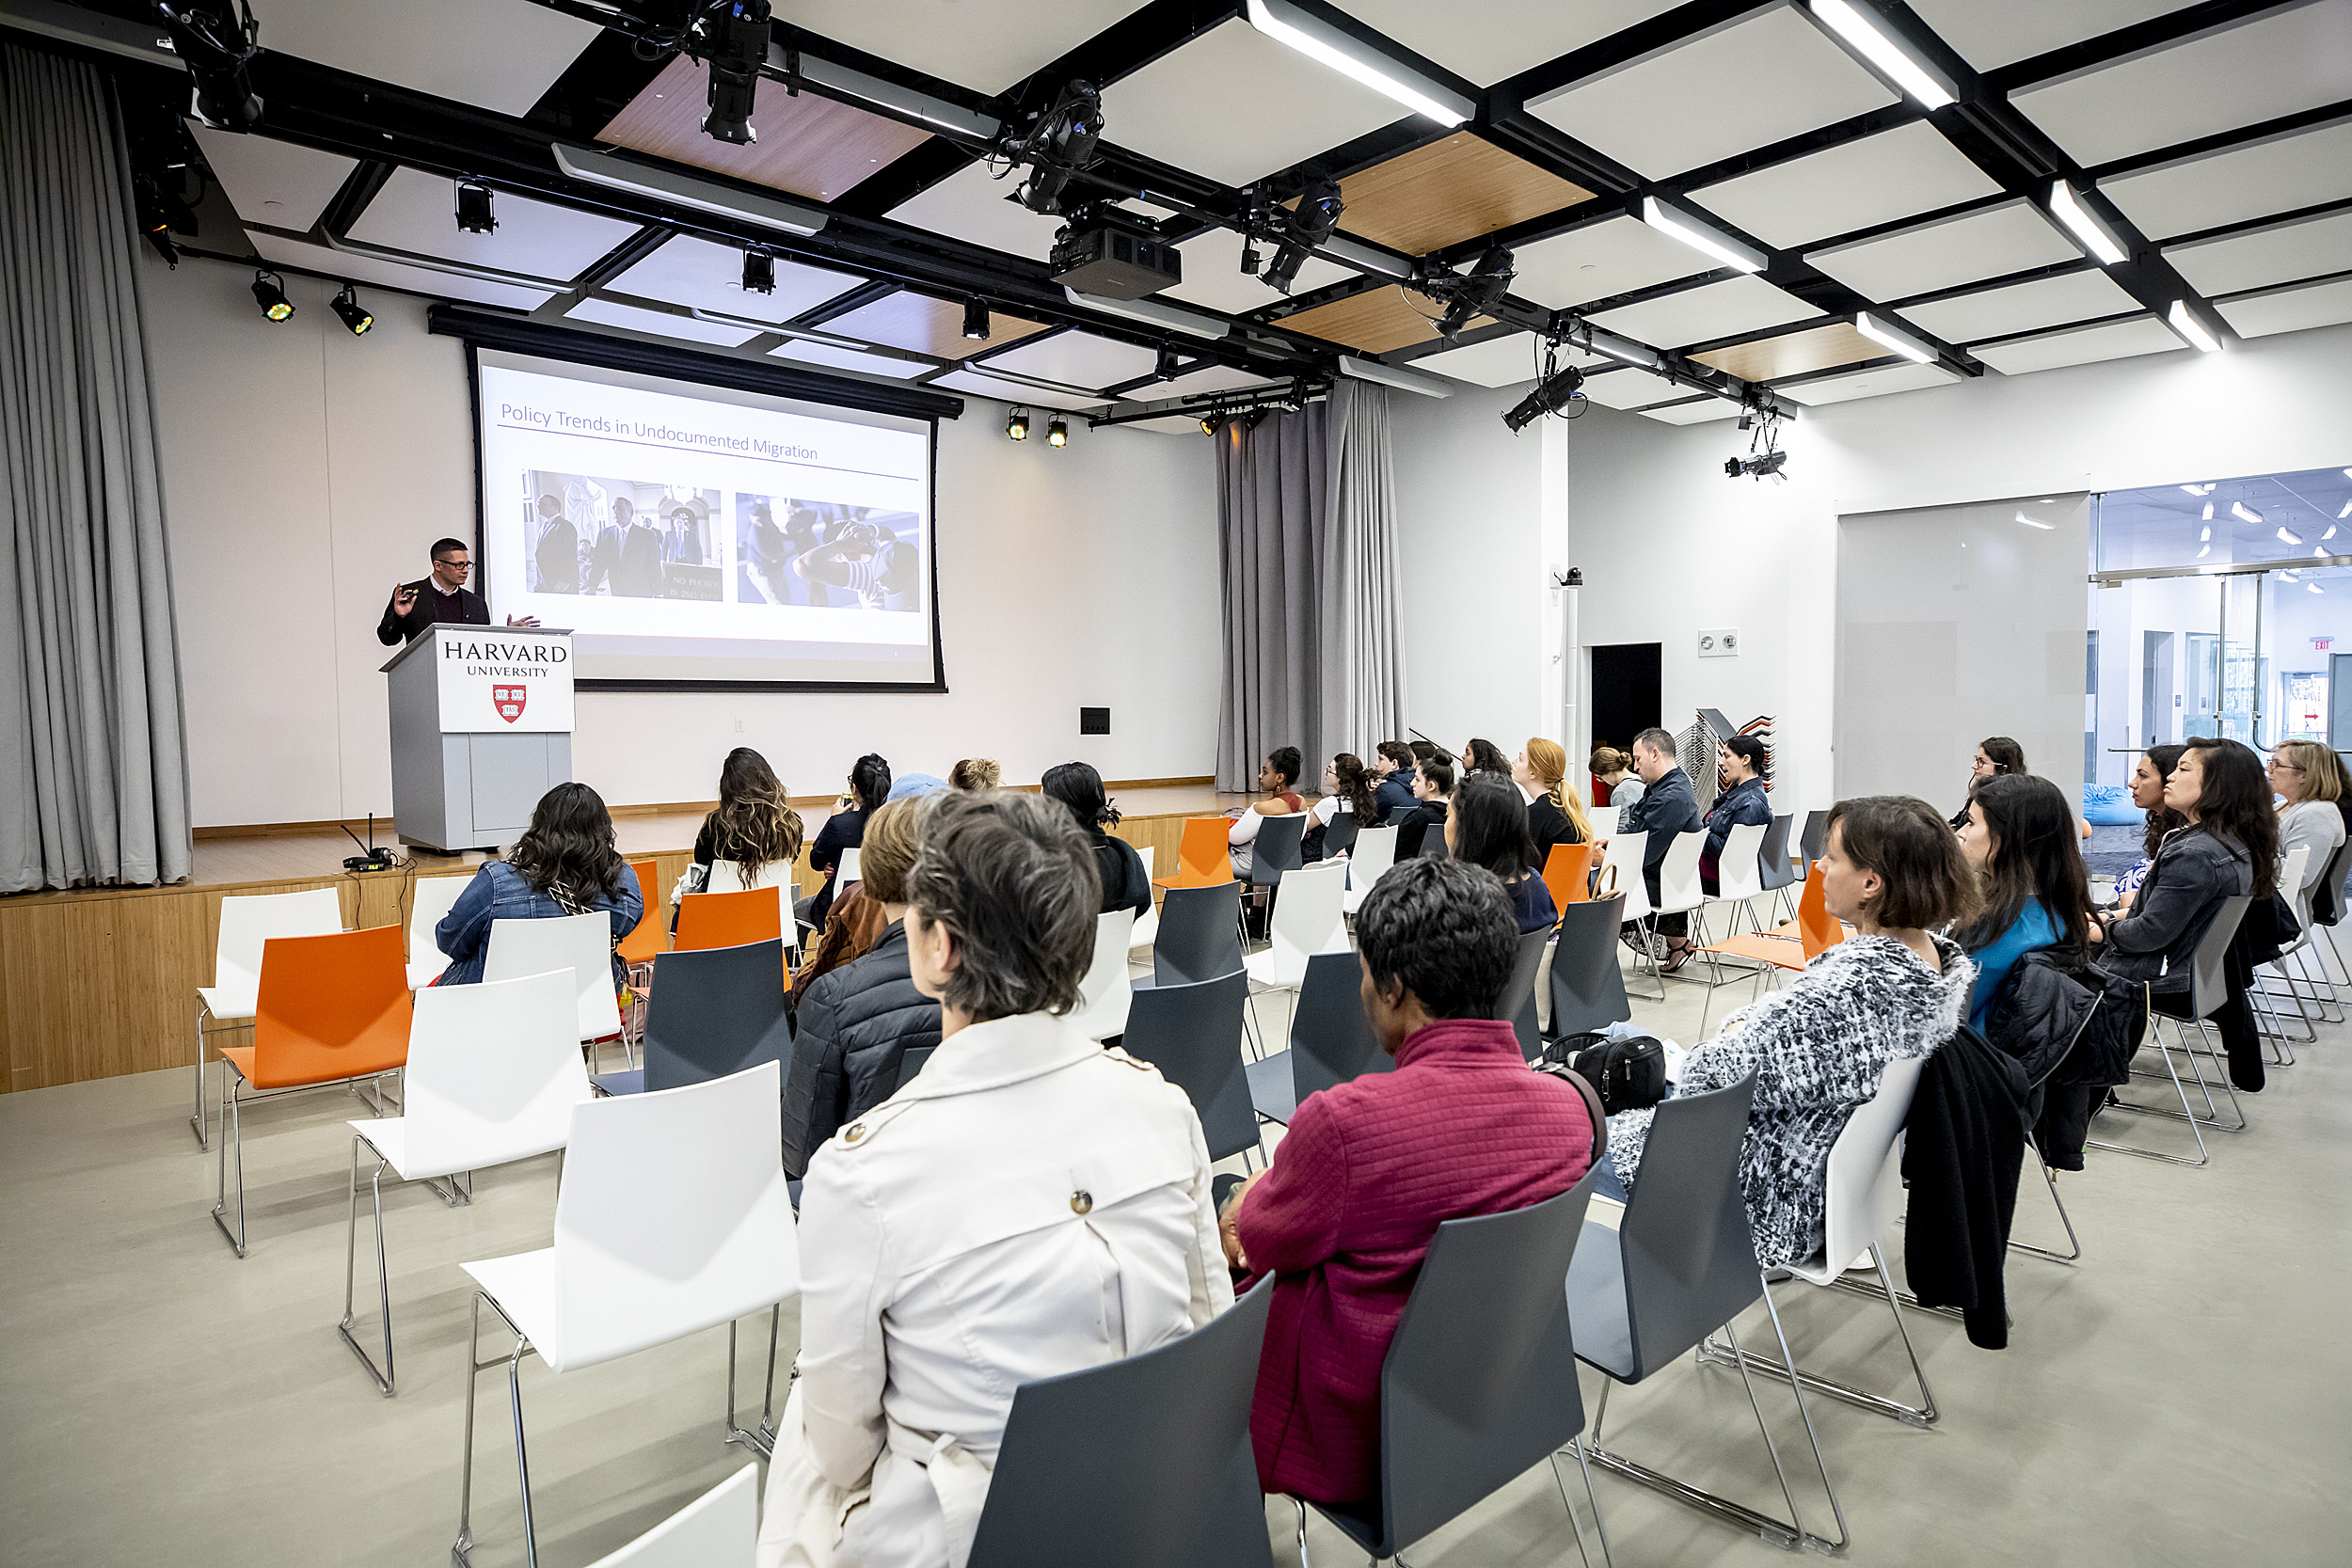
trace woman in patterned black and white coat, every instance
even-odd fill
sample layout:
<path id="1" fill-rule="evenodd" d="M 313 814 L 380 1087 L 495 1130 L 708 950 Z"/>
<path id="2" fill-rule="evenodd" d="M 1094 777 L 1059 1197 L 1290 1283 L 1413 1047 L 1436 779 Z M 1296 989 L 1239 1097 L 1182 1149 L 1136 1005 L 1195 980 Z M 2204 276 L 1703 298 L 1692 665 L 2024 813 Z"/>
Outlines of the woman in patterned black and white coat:
<path id="1" fill-rule="evenodd" d="M 1752 1115 L 1741 1150 L 1740 1176 L 1759 1265 L 1772 1267 L 1809 1258 L 1822 1246 L 1827 1155 L 1853 1112 L 1875 1096 L 1890 1060 L 1928 1055 L 1951 1037 L 1967 1015 L 1976 969 L 1958 945 L 1936 930 L 1973 912 L 1979 895 L 1956 837 L 1932 807 L 1911 797 L 1870 797 L 1841 802 L 1831 813 L 1822 864 L 1826 907 L 1855 932 L 1818 956 L 1791 986 L 1735 1016 L 1717 1037 L 1691 1052 L 1676 1085 L 1677 1094 L 1706 1093 L 1756 1074 Z M 1623 1187 L 1634 1185 L 1653 1112 L 1636 1109 L 1612 1117 L 1607 1159 Z"/>

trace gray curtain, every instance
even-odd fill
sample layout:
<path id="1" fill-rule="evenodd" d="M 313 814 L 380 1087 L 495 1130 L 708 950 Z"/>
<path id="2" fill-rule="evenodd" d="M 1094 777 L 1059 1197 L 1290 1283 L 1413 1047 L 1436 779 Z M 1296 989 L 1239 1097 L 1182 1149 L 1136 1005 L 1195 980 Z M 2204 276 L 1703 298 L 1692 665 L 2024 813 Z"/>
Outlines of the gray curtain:
<path id="1" fill-rule="evenodd" d="M 127 154 L 111 86 L 91 65 L 8 44 L 0 45 L 0 517 L 8 546 L 0 555 L 0 890 L 178 881 L 189 873 L 191 827 L 184 727 Z"/>
<path id="2" fill-rule="evenodd" d="M 1223 678 L 1216 772 L 1220 789 L 1252 789 L 1259 759 L 1277 747 L 1296 744 L 1305 757 L 1302 789 L 1311 789 L 1324 759 L 1340 749 L 1368 754 L 1377 740 L 1403 736 L 1405 706 L 1397 553 L 1387 388 L 1343 379 L 1327 401 L 1296 413 L 1274 413 L 1250 429 L 1232 422 L 1218 436 L 1221 563 L 1224 598 Z"/>

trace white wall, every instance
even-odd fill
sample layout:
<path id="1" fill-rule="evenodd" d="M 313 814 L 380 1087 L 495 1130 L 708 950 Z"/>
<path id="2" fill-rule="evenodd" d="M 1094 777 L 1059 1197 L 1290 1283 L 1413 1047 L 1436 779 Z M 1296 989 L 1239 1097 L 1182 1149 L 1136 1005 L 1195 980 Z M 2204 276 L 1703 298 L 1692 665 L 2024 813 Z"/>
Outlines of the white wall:
<path id="1" fill-rule="evenodd" d="M 388 722 L 375 627 L 392 583 L 423 575 L 431 540 L 475 531 L 474 452 L 463 345 L 425 335 L 423 302 L 380 292 L 366 296 L 378 323 L 363 340 L 350 337 L 327 309 L 328 285 L 288 277 L 297 315 L 276 326 L 260 319 L 242 270 L 192 260 L 173 272 L 143 257 L 199 826 L 322 820 L 390 811 Z M 1074 427 L 1068 448 L 1007 441 L 1001 405 L 972 399 L 962 420 L 942 421 L 937 492 L 943 637 L 946 694 L 581 693 L 574 771 L 617 805 L 710 799 L 723 753 L 738 743 L 762 749 L 796 794 L 832 793 L 858 753 L 879 750 L 898 770 L 944 773 L 960 755 L 994 755 L 1011 782 L 1032 782 L 1052 763 L 1082 758 L 1112 779 L 1204 776 L 1212 772 L 1219 658 L 1216 519 L 1212 443 L 1138 431 Z M 1110 736 L 1078 736 L 1079 705 L 1113 707 Z"/>

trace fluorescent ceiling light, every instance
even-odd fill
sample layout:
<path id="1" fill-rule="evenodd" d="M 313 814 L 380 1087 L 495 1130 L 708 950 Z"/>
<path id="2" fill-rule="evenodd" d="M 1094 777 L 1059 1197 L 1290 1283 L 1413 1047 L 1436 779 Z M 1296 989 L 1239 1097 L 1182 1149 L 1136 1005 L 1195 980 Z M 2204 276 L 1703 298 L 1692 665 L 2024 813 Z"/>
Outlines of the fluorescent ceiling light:
<path id="1" fill-rule="evenodd" d="M 1849 0 L 1813 0 L 1813 12 L 1826 25 L 1926 108 L 1932 110 L 1956 103 L 1955 85 L 1927 62 L 1913 55 L 1886 30 L 1883 19 Z"/>
<path id="2" fill-rule="evenodd" d="M 2303 542 L 2302 537 L 2282 527 L 2277 531 L 2277 536 L 2281 542 L 2294 546 L 2299 546 Z"/>
<path id="3" fill-rule="evenodd" d="M 1375 51 L 1341 30 L 1284 0 L 1248 0 L 1248 20 L 1257 30 L 1446 126 L 1458 125 L 1470 119 L 1477 107 L 1470 100 Z"/>
<path id="4" fill-rule="evenodd" d="M 2205 527 L 2201 529 L 2200 538 L 2201 543 L 2210 541 L 2211 533 L 2211 527 Z"/>
<path id="5" fill-rule="evenodd" d="M 2331 540 L 2339 531 L 2335 524 L 2331 524 L 2321 536 L 2322 541 Z"/>
<path id="6" fill-rule="evenodd" d="M 2339 520 L 2352 518 L 2352 499 L 2347 501 L 2338 515 Z M 2347 472 L 2352 475 L 2352 470 Z"/>
<path id="7" fill-rule="evenodd" d="M 1375 360 L 1343 355 L 1339 361 L 1341 371 L 1348 375 L 1431 397 L 1445 398 L 1453 395 L 1453 385 L 1435 375 L 1391 367 Z"/>
<path id="8" fill-rule="evenodd" d="M 2185 300 L 2174 300 L 2166 318 L 2170 328 L 2193 347 L 2203 353 L 2221 352 L 2226 345 L 2190 311 Z"/>
<path id="9" fill-rule="evenodd" d="M 2209 500 L 2204 503 L 2201 515 L 2203 520 L 2208 522 L 2212 519 L 2214 513 L 2214 504 Z"/>
<path id="10" fill-rule="evenodd" d="M 1359 244 L 1340 235 L 1335 235 L 1315 248 L 1325 257 L 1352 264 L 1363 270 L 1408 281 L 1414 277 L 1415 265 L 1412 261 L 1393 256 L 1371 246 Z"/>
<path id="11" fill-rule="evenodd" d="M 1654 370 L 1659 362 L 1656 352 L 1637 342 L 1598 329 L 1589 331 L 1588 345 L 1591 352 L 1645 370 Z"/>
<path id="12" fill-rule="evenodd" d="M 1934 351 L 1917 340 L 1867 312 L 1860 312 L 1855 316 L 1855 326 L 1861 334 L 1912 361 L 1923 364 L 1932 364 L 1938 357 Z"/>
<path id="13" fill-rule="evenodd" d="M 2312 553 L 2314 559 L 2324 560 L 2328 558 L 2328 552 L 2323 548 L 2314 546 Z"/>
<path id="14" fill-rule="evenodd" d="M 2317 583 L 2306 583 L 2305 585 L 2308 591 L 2316 594 L 2324 594 L 2324 591 Z"/>
<path id="15" fill-rule="evenodd" d="M 800 236 L 814 235 L 825 228 L 830 216 L 824 212 L 794 202 L 738 191 L 666 168 L 632 162 L 612 155 L 557 144 L 552 150 L 557 168 L 569 179 L 644 196 L 690 209 L 739 219 Z"/>
<path id="16" fill-rule="evenodd" d="M 2197 559 L 2201 559 L 2210 552 L 2210 544 L 2204 544 L 2197 553 Z"/>
<path id="17" fill-rule="evenodd" d="M 799 72 L 809 81 L 942 129 L 984 140 L 992 139 L 1003 129 L 999 120 L 927 94 L 804 53 L 798 58 Z M 780 72 L 787 66 L 787 45 L 771 41 L 768 61 Z"/>
<path id="18" fill-rule="evenodd" d="M 2242 502 L 2233 501 L 2231 508 L 2232 515 L 2242 521 L 2259 526 L 2265 519 L 2261 514 L 2249 508 Z"/>
<path id="19" fill-rule="evenodd" d="M 1643 217 L 1645 224 L 1739 271 L 1752 274 L 1761 272 L 1769 261 L 1764 254 L 1684 212 L 1652 198 L 1644 198 Z"/>
<path id="20" fill-rule="evenodd" d="M 2290 569 L 2280 571 L 2279 575 L 2283 581 L 2293 582 L 2298 580 L 2295 571 Z"/>
<path id="21" fill-rule="evenodd" d="M 1065 296 L 1074 305 L 1207 339 L 1221 339 L 1230 333 L 1232 324 L 1215 317 L 1149 298 L 1126 300 L 1086 294 L 1065 286 Z"/>
<path id="22" fill-rule="evenodd" d="M 2183 484 L 2178 487 L 2195 497 L 2202 497 L 2210 495 L 2217 486 L 2213 482 L 2200 485 L 2194 483 Z"/>
<path id="23" fill-rule="evenodd" d="M 2126 253 L 2121 244 L 2103 223 L 2081 205 L 2079 198 L 2069 184 L 2061 181 L 2054 183 L 2050 197 L 2051 211 L 2092 257 L 2107 266 L 2126 261 Z"/>
<path id="24" fill-rule="evenodd" d="M 2015 521 L 2032 528 L 2047 531 L 2055 529 L 2056 524 L 2036 520 L 2020 511 L 2015 514 Z"/>

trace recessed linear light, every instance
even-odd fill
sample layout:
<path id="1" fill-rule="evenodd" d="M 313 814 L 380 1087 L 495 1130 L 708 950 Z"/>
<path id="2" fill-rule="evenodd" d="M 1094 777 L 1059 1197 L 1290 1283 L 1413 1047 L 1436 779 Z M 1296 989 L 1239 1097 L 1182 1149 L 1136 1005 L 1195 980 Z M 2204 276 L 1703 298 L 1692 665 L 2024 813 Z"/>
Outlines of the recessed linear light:
<path id="1" fill-rule="evenodd" d="M 2277 537 L 2282 542 L 2292 546 L 2301 546 L 2304 541 L 2300 536 L 2282 527 L 2277 530 Z"/>
<path id="2" fill-rule="evenodd" d="M 2209 500 L 2204 503 L 2201 515 L 2202 520 L 2208 522 L 2212 519 L 2214 513 L 2214 504 Z"/>
<path id="3" fill-rule="evenodd" d="M 551 150 L 556 167 L 567 178 L 643 196 L 705 213 L 740 219 L 795 235 L 811 236 L 822 230 L 830 221 L 829 214 L 798 203 L 738 191 L 669 168 L 636 163 L 612 155 L 559 144 Z"/>
<path id="4" fill-rule="evenodd" d="M 1767 256 L 1679 209 L 1651 198 L 1644 198 L 1643 219 L 1648 226 L 1742 273 L 1760 273 L 1768 263 Z"/>
<path id="5" fill-rule="evenodd" d="M 2352 499 L 2347 501 L 2338 515 L 2339 520 L 2352 518 Z"/>
<path id="6" fill-rule="evenodd" d="M 1589 333 L 1588 345 L 1591 352 L 1645 370 L 1655 370 L 1659 360 L 1656 352 L 1639 343 L 1596 328 Z"/>
<path id="7" fill-rule="evenodd" d="M 2202 353 L 2222 352 L 2226 344 L 2190 311 L 2185 301 L 2176 299 L 2171 305 L 2167 316 L 2167 325 L 2191 346 Z"/>
<path id="8" fill-rule="evenodd" d="M 1939 71 L 1911 53 L 1886 30 L 1883 18 L 1851 0 L 1812 0 L 1814 15 L 1925 107 L 1932 111 L 1957 102 L 1956 86 Z"/>
<path id="9" fill-rule="evenodd" d="M 2127 254 L 2121 244 L 2100 220 L 2083 207 L 2075 192 L 2063 180 L 2054 183 L 2050 197 L 2051 211 L 2091 256 L 2106 265 L 2113 265 L 2127 260 Z"/>
<path id="10" fill-rule="evenodd" d="M 1248 20 L 1255 29 L 1446 126 L 1457 126 L 1470 119 L 1477 107 L 1470 100 L 1371 49 L 1341 30 L 1284 0 L 1247 0 Z"/>
<path id="11" fill-rule="evenodd" d="M 2263 515 L 2248 507 L 2242 502 L 2233 501 L 2230 509 L 2233 515 L 2247 523 L 2259 526 L 2265 519 Z"/>
<path id="12" fill-rule="evenodd" d="M 2209 542 L 2211 535 L 2211 527 L 2201 528 L 2200 539 L 2201 543 Z"/>
<path id="13" fill-rule="evenodd" d="M 2178 487 L 2194 497 L 2206 497 L 2217 487 L 2216 483 L 2209 483 L 2204 484 L 2185 483 Z"/>
<path id="14" fill-rule="evenodd" d="M 2332 524 L 2320 535 L 2323 541 L 2331 540 L 2339 531 L 2336 525 Z"/>
<path id="15" fill-rule="evenodd" d="M 2210 553 L 2211 546 L 2209 543 L 2202 546 L 2197 553 L 2197 558 L 2201 559 L 2205 556 Z"/>
<path id="16" fill-rule="evenodd" d="M 2282 581 L 2293 582 L 2299 580 L 2294 569 L 2284 569 L 2278 574 Z"/>
<path id="17" fill-rule="evenodd" d="M 2329 553 L 2322 547 L 2314 546 L 2312 552 L 2313 558 L 2319 560 L 2326 560 Z"/>
<path id="18" fill-rule="evenodd" d="M 1938 356 L 1934 351 L 1917 340 L 1867 312 L 1859 312 L 1853 320 L 1859 333 L 1906 358 L 1920 364 L 1933 364 Z"/>
<path id="19" fill-rule="evenodd" d="M 2054 530 L 2057 525 L 2032 518 L 2020 510 L 2015 515 L 2015 521 L 2035 529 L 2047 531 Z"/>
<path id="20" fill-rule="evenodd" d="M 2308 591 L 2316 594 L 2324 594 L 2324 591 L 2317 583 L 2306 583 L 2305 585 Z"/>

